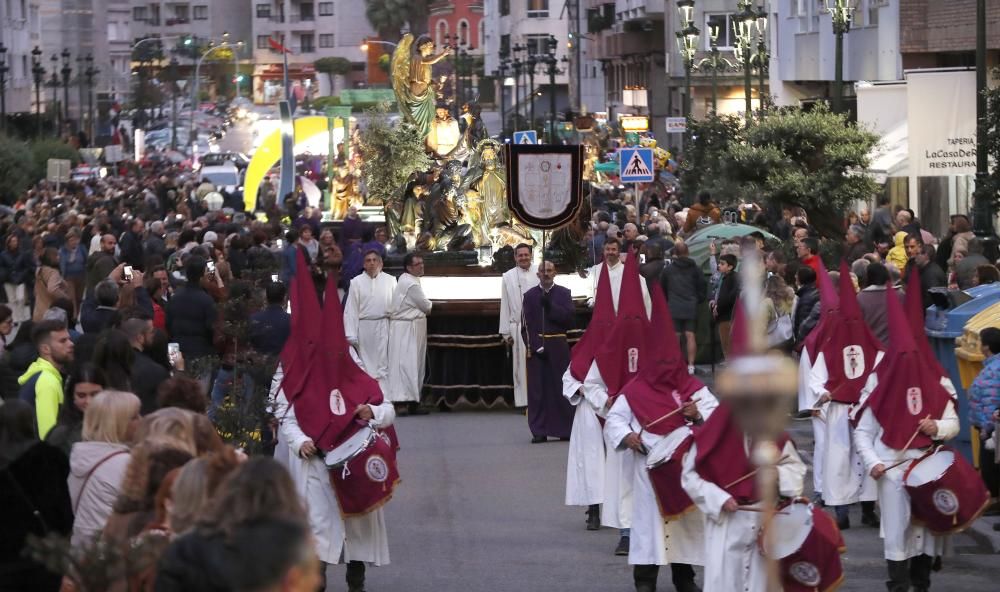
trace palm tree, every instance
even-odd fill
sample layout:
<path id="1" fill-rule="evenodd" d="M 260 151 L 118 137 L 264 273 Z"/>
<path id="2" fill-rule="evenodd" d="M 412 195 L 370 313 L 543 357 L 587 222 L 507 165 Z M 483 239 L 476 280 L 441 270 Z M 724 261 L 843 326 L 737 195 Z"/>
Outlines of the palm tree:
<path id="1" fill-rule="evenodd" d="M 410 32 L 416 37 L 427 32 L 427 19 L 429 12 L 429 6 L 432 0 L 365 0 L 366 8 L 366 16 L 369 22 L 376 31 L 381 40 L 396 42 L 400 37 L 400 31 L 407 24 Z"/>

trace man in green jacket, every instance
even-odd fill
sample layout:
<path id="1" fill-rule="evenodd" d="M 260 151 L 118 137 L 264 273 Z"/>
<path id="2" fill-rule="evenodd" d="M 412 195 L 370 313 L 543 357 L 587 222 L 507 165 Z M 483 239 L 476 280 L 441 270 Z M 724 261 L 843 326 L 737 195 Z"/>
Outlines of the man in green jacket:
<path id="1" fill-rule="evenodd" d="M 32 333 L 32 340 L 38 352 L 38 357 L 18 380 L 21 387 L 19 395 L 21 399 L 33 404 L 35 411 L 39 438 L 43 439 L 56 423 L 59 409 L 64 397 L 62 370 L 68 369 L 73 360 L 74 346 L 64 322 L 51 320 L 35 324 Z"/>

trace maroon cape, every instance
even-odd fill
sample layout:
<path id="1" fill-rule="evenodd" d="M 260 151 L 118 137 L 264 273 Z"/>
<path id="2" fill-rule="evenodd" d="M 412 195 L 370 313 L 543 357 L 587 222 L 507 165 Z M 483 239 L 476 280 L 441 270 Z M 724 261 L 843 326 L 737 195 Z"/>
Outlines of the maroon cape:
<path id="1" fill-rule="evenodd" d="M 588 373 L 603 339 L 610 333 L 614 325 L 616 316 L 612 296 L 609 273 L 606 265 L 603 265 L 599 277 L 595 297 L 593 314 L 583 335 L 573 348 L 570 364 L 570 374 L 578 381 L 583 382 Z"/>
<path id="2" fill-rule="evenodd" d="M 643 280 L 639 272 L 638 256 L 634 252 L 626 259 L 618 302 L 617 317 L 611 335 L 605 335 L 595 357 L 608 394 L 612 399 L 622 392 L 624 385 L 637 375 L 640 368 L 643 363 L 644 335 L 649 322 L 647 316 L 641 288 Z"/>

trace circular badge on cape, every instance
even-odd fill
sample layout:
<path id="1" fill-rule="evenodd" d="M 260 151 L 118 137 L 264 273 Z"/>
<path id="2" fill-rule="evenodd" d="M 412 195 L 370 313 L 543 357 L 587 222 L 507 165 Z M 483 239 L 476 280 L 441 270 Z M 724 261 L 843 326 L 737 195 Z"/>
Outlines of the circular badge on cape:
<path id="1" fill-rule="evenodd" d="M 792 564 L 789 568 L 789 572 L 792 578 L 799 583 L 805 586 L 814 587 L 818 586 L 821 582 L 819 569 L 812 563 L 804 561 L 800 561 Z"/>
<path id="2" fill-rule="evenodd" d="M 958 512 L 960 504 L 957 497 L 953 491 L 941 488 L 935 491 L 932 498 L 933 504 L 938 511 L 945 515 L 952 516 Z"/>
<path id="3" fill-rule="evenodd" d="M 376 454 L 368 458 L 365 465 L 365 472 L 369 479 L 375 482 L 382 483 L 388 478 L 389 470 L 386 462 L 381 456 Z"/>

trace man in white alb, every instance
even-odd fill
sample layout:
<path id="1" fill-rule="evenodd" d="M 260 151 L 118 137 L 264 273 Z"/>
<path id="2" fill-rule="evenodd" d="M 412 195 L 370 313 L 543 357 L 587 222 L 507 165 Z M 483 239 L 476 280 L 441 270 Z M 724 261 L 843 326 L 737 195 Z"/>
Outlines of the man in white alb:
<path id="1" fill-rule="evenodd" d="M 604 261 L 595 265 L 589 269 L 589 277 L 591 281 L 588 296 L 588 307 L 594 309 L 598 281 L 602 267 L 607 267 L 611 286 L 611 292 L 614 309 L 617 313 L 624 268 L 624 258 L 621 252 L 621 243 L 618 239 L 609 237 L 604 246 Z M 642 281 L 641 290 L 648 317 L 651 310 L 651 301 L 646 283 Z"/>
<path id="2" fill-rule="evenodd" d="M 364 272 L 351 280 L 350 287 L 344 310 L 344 323 L 347 340 L 357 351 L 366 374 L 377 380 L 384 394 L 389 392 L 388 369 L 389 311 L 396 284 L 396 279 L 382 271 L 383 263 L 381 255 L 376 250 L 369 250 L 364 255 L 363 263 Z"/>
<path id="3" fill-rule="evenodd" d="M 522 243 L 515 247 L 515 267 L 505 272 L 502 277 L 499 331 L 508 345 L 512 347 L 514 402 L 516 407 L 527 407 L 526 349 L 521 337 L 523 295 L 532 288 L 538 285 L 537 266 L 532 264 L 532 249 L 529 245 Z"/>
<path id="4" fill-rule="evenodd" d="M 386 394 L 389 401 L 407 406 L 409 414 L 423 414 L 419 407 L 424 376 L 427 332 L 427 314 L 431 312 L 432 302 L 425 296 L 419 280 L 424 275 L 424 262 L 419 254 L 407 253 L 403 260 L 405 272 L 398 278 L 390 309 L 389 336 L 389 389 Z"/>

